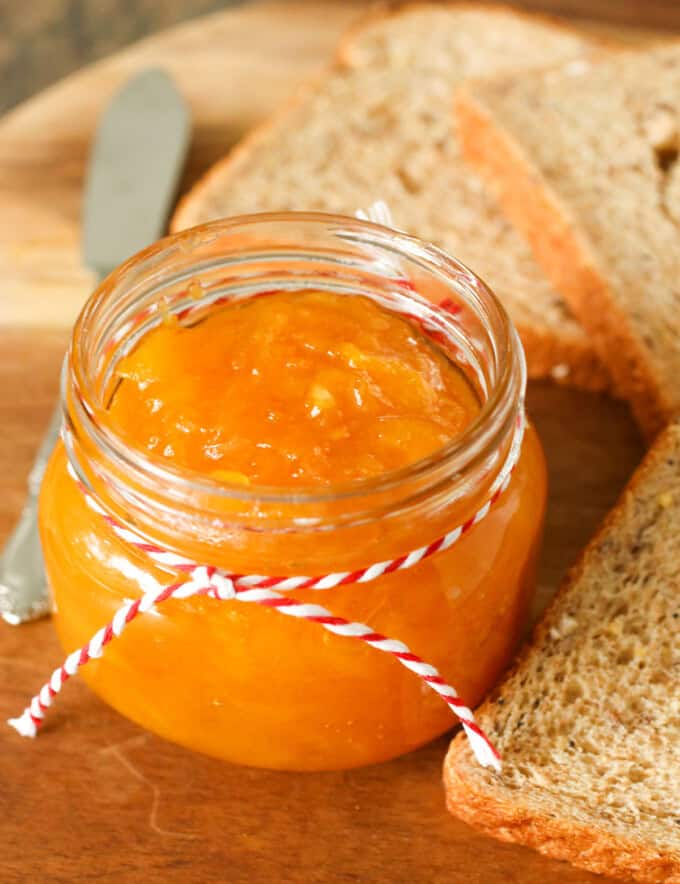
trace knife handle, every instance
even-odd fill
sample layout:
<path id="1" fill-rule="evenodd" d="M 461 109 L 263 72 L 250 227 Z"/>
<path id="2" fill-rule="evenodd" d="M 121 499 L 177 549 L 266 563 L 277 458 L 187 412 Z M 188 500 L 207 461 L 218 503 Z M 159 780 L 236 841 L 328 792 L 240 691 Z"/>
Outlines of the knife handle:
<path id="1" fill-rule="evenodd" d="M 28 494 L 17 524 L 7 541 L 3 554 L 0 558 L 0 615 L 7 622 L 14 625 L 34 619 L 49 613 L 50 605 L 45 576 L 37 522 L 39 491 L 49 458 L 59 435 L 63 412 L 58 406 L 52 417 L 28 479 Z"/>

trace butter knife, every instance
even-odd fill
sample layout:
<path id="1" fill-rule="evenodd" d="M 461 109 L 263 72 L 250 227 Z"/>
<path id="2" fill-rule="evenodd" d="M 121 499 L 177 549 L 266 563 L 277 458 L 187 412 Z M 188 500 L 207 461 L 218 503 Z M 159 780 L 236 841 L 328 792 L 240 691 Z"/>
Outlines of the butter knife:
<path id="1" fill-rule="evenodd" d="M 83 262 L 101 279 L 123 261 L 162 235 L 175 197 L 189 142 L 190 120 L 188 109 L 165 71 L 153 69 L 144 71 L 130 80 L 115 94 L 99 121 L 89 163 L 83 205 Z M 49 613 L 50 608 L 37 525 L 38 495 L 48 460 L 58 437 L 62 416 L 60 405 L 52 417 L 29 476 L 27 498 L 16 527 L 8 539 L 0 560 L 0 615 L 9 624 L 20 624 Z"/>

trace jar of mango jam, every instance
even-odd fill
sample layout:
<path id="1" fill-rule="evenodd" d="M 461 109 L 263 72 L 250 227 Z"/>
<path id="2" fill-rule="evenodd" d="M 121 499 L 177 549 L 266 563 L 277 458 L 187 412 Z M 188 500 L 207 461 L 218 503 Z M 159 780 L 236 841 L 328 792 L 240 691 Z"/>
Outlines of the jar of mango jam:
<path id="1" fill-rule="evenodd" d="M 71 465 L 104 511 L 155 545 L 238 574 L 315 575 L 359 568 L 402 555 L 443 535 L 480 509 L 509 452 L 524 396 L 524 360 L 516 333 L 494 295 L 472 272 L 434 248 L 392 230 L 342 217 L 294 213 L 248 217 L 218 222 L 175 235 L 137 255 L 109 276 L 88 302 L 76 324 L 63 377 L 63 403 Z M 197 597 L 168 600 L 134 623 L 81 671 L 91 688 L 119 712 L 165 738 L 231 762 L 296 771 L 347 768 L 393 758 L 431 740 L 454 725 L 452 713 L 437 695 L 392 657 L 356 640 L 256 605 Z M 403 642 L 438 669 L 469 705 L 476 705 L 509 662 L 520 636 L 532 592 L 546 497 L 545 467 L 539 439 L 529 424 L 511 483 L 488 515 L 455 545 L 404 571 L 391 572 L 369 583 L 289 593 Z M 118 538 L 90 507 L 67 470 L 67 451 L 61 442 L 51 459 L 41 496 L 41 533 L 58 634 L 68 653 L 84 644 L 125 602 L 178 577 Z"/>

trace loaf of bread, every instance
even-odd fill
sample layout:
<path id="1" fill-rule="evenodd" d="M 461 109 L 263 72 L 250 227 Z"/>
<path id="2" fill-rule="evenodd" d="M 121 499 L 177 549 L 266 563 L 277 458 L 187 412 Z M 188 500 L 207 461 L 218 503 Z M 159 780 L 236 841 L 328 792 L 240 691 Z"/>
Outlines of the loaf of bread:
<path id="1" fill-rule="evenodd" d="M 628 53 L 615 53 L 599 63 L 577 60 L 558 71 L 466 85 L 456 97 L 457 113 L 464 154 L 489 182 L 509 217 L 530 241 L 537 260 L 591 335 L 617 387 L 630 401 L 645 434 L 651 439 L 680 407 L 680 200 L 680 42 L 656 48 Z"/>
<path id="2" fill-rule="evenodd" d="M 319 210 L 349 214 L 384 199 L 392 212 L 396 226 L 438 244 L 483 276 L 503 301 L 523 336 L 531 376 L 548 376 L 589 389 L 603 389 L 610 381 L 590 342 L 535 263 L 526 244 L 506 222 L 480 182 L 461 161 L 453 127 L 453 97 L 456 85 L 465 77 L 498 74 L 561 63 L 591 54 L 594 50 L 583 37 L 563 27 L 498 7 L 425 4 L 371 17 L 342 41 L 336 63 L 320 82 L 307 88 L 273 120 L 264 124 L 205 176 L 181 203 L 172 223 L 174 231 L 219 217 L 254 212 L 284 210 Z"/>
<path id="3" fill-rule="evenodd" d="M 503 757 L 503 771 L 498 775 L 478 766 L 463 737 L 455 737 L 445 763 L 445 780 L 450 811 L 476 827 L 502 840 L 522 843 L 592 871 L 661 884 L 680 883 L 680 562 L 676 551 L 680 529 L 680 424 L 674 422 L 662 434 L 560 591 L 516 667 L 478 711 L 478 718 Z"/>

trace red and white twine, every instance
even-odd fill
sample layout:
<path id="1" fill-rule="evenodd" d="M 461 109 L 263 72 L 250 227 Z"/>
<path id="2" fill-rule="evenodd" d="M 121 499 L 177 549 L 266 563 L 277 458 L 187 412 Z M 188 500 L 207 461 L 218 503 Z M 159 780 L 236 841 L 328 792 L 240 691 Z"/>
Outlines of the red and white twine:
<path id="1" fill-rule="evenodd" d="M 120 635 L 132 621 L 169 599 L 184 599 L 194 596 L 206 596 L 225 602 L 233 601 L 255 603 L 287 615 L 310 621 L 337 635 L 360 640 L 374 648 L 389 654 L 418 676 L 447 703 L 462 724 L 477 759 L 482 765 L 500 769 L 500 757 L 489 739 L 476 723 L 472 712 L 434 666 L 425 662 L 402 642 L 373 631 L 368 625 L 338 617 L 322 606 L 297 600 L 283 592 L 305 589 L 323 590 L 352 584 L 367 583 L 389 573 L 410 569 L 436 553 L 449 549 L 476 525 L 483 520 L 507 488 L 520 454 L 525 425 L 524 411 L 520 410 L 508 455 L 490 488 L 487 500 L 469 519 L 429 544 L 393 559 L 376 563 L 354 571 L 345 571 L 316 576 L 272 576 L 235 574 L 213 566 L 200 564 L 188 558 L 150 543 L 112 518 L 78 479 L 69 463 L 71 473 L 83 493 L 87 505 L 104 520 L 119 539 L 145 554 L 153 561 L 178 573 L 180 579 L 165 587 L 154 588 L 135 600 L 126 602 L 107 625 L 102 628 L 81 648 L 71 653 L 40 690 L 20 716 L 8 722 L 20 735 L 35 737 L 47 711 L 67 680 L 91 660 L 101 657 L 105 647 Z"/>

